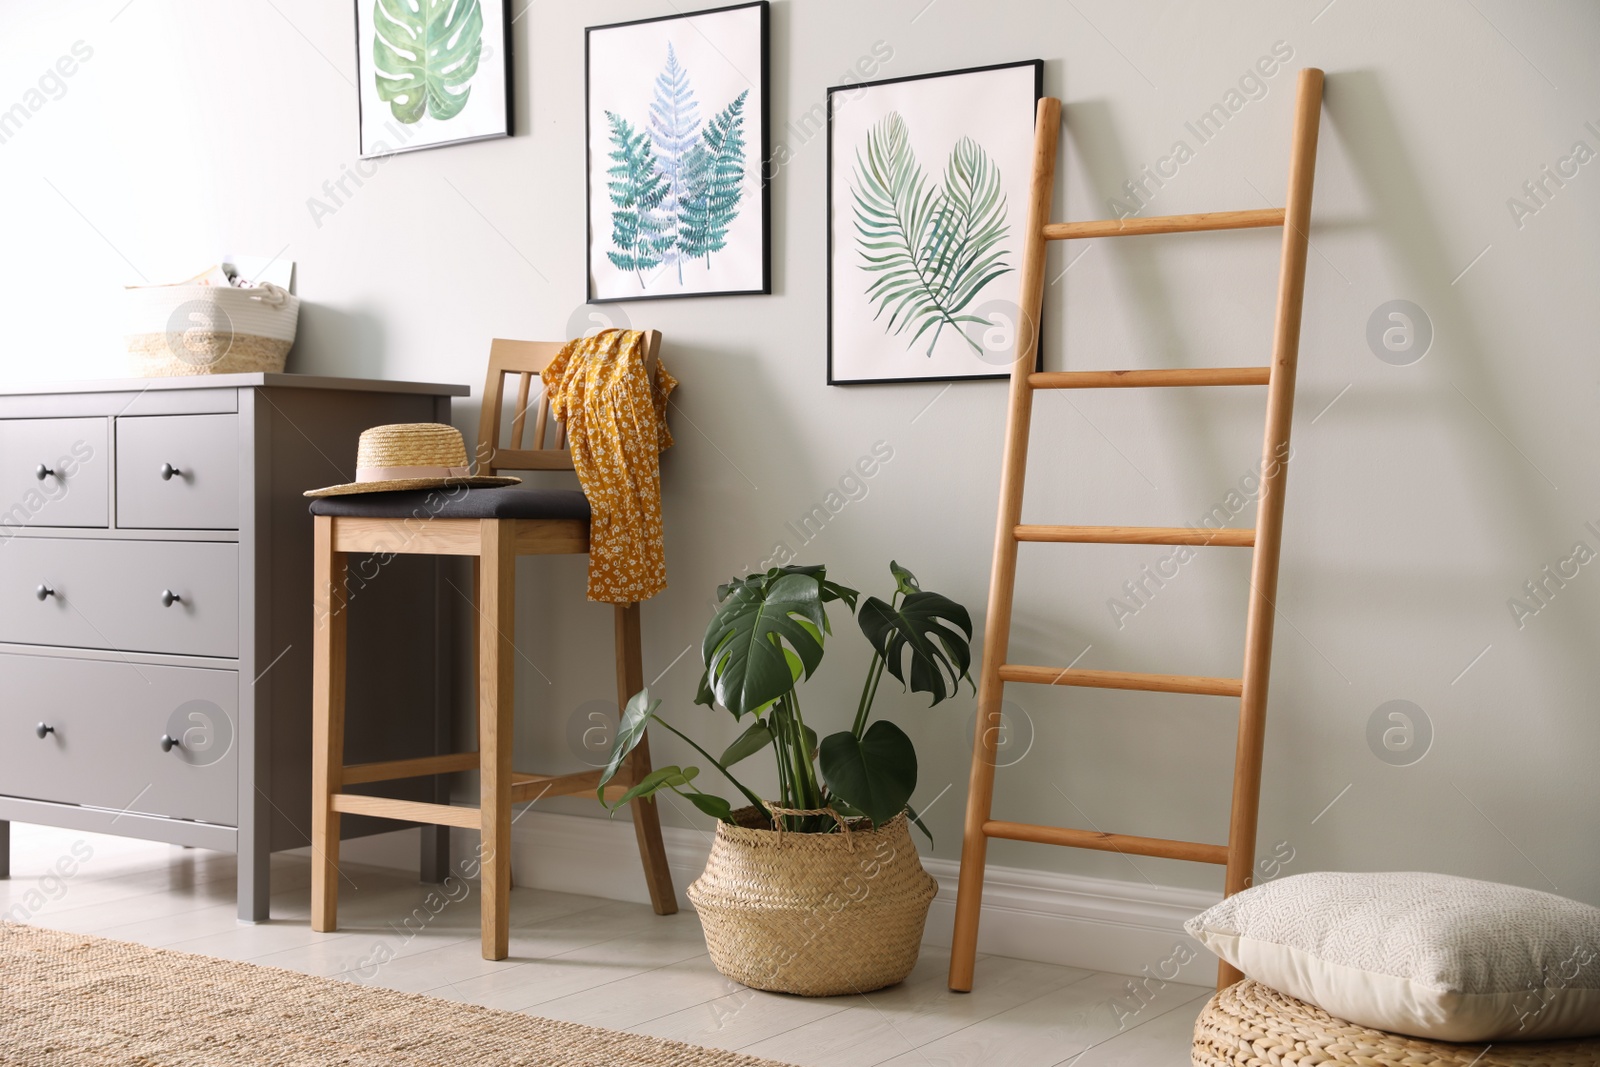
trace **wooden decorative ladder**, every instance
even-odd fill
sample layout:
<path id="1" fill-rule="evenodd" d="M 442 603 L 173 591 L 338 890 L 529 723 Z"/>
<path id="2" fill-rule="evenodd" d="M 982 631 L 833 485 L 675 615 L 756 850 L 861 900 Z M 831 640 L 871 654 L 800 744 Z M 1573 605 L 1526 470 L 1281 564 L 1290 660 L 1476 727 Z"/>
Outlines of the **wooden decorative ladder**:
<path id="1" fill-rule="evenodd" d="M 988 839 L 998 838 L 1226 865 L 1225 894 L 1246 889 L 1253 868 L 1288 449 L 1301 323 L 1310 212 L 1323 83 L 1320 69 L 1300 71 L 1285 208 L 1068 223 L 1048 222 L 1053 197 L 1061 102 L 1049 97 L 1039 100 L 1019 305 L 1023 310 L 1010 382 L 1008 420 L 1001 471 L 998 517 L 948 987 L 963 992 L 972 988 Z M 991 815 L 1003 686 L 1011 682 L 1239 697 L 1240 709 L 1228 845 L 1176 841 L 996 820 Z M 1034 391 L 1048 389 L 1247 385 L 1268 387 L 1261 487 L 1255 528 L 1217 530 L 1176 527 L 1022 525 L 1020 518 Z M 1035 372 L 1048 241 L 1192 232 L 1269 226 L 1284 227 L 1272 360 L 1269 366 L 1213 369 Z M 1016 665 L 1007 662 L 1018 548 L 1020 542 L 1254 547 L 1242 678 L 1220 678 Z M 1219 989 L 1243 977 L 1225 963 L 1219 970 Z"/>

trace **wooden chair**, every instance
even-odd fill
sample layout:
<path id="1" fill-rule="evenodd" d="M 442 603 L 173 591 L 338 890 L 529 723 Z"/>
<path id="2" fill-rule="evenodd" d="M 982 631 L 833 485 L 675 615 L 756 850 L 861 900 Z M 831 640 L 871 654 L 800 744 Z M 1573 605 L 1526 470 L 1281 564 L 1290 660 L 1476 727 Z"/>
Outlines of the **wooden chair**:
<path id="1" fill-rule="evenodd" d="M 484 959 L 499 960 L 508 956 L 511 807 L 544 796 L 595 795 L 599 770 L 553 775 L 512 771 L 515 566 L 517 556 L 589 551 L 589 508 L 581 491 L 509 488 L 363 494 L 315 500 L 315 587 L 313 797 L 312 928 L 331 932 L 337 925 L 340 814 L 351 813 L 481 831 L 481 934 Z M 478 751 L 358 765 L 343 764 L 346 630 L 346 560 L 351 553 L 406 553 L 473 556 L 477 601 L 476 639 Z M 560 351 L 563 343 L 493 340 L 476 457 L 479 474 L 510 470 L 573 470 L 563 425 L 555 426 L 553 446 L 546 448 L 549 396 L 539 392 L 530 448 L 524 448 L 533 381 Z M 477 769 L 480 773 L 480 808 L 386 798 L 344 791 L 348 786 Z M 630 806 L 653 909 L 662 916 L 678 910 L 654 801 L 636 801 Z M 639 604 L 615 606 L 616 677 L 619 709 L 643 686 Z M 647 743 L 641 742 L 607 791 L 613 798 L 651 770 Z M 505 376 L 519 379 L 508 447 L 500 447 Z M 653 381 L 661 334 L 647 334 L 647 367 Z"/>

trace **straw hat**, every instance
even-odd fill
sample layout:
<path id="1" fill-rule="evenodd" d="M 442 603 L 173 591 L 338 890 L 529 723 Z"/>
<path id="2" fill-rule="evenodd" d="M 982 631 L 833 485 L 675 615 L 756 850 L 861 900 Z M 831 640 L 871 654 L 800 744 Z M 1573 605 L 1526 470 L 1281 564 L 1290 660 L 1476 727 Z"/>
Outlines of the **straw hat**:
<path id="1" fill-rule="evenodd" d="M 383 425 L 363 431 L 359 440 L 355 482 L 304 492 L 307 498 L 452 486 L 493 487 L 519 484 L 522 479 L 512 476 L 471 475 L 462 434 L 453 426 L 437 423 Z"/>

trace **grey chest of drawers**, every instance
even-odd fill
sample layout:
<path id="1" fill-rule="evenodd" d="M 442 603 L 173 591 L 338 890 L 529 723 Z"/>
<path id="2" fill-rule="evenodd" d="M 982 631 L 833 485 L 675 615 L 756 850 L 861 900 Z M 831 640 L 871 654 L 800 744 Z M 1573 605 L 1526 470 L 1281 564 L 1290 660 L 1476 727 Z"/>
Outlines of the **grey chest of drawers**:
<path id="1" fill-rule="evenodd" d="M 352 480 L 358 433 L 383 423 L 449 421 L 450 398 L 469 394 L 465 386 L 253 374 L 0 388 L 0 877 L 9 876 L 9 822 L 31 822 L 237 853 L 239 918 L 256 922 L 269 917 L 270 852 L 309 844 L 312 525 L 302 490 Z M 398 557 L 353 566 L 348 760 L 360 763 L 444 752 L 449 742 L 446 598 L 454 596 L 433 559 Z M 425 878 L 438 879 L 448 856 L 443 835 L 428 832 L 421 859 Z M 432 694 L 433 715 L 393 715 L 395 706 L 416 707 L 416 694 Z M 347 837 L 392 828 L 376 820 L 345 819 Z M 422 780 L 412 799 L 445 800 L 443 782 Z"/>

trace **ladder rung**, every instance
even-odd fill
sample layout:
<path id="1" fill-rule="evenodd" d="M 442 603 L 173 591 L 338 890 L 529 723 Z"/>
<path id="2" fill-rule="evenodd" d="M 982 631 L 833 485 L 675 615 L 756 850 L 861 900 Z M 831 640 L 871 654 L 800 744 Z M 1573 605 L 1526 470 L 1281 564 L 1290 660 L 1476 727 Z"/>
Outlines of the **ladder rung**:
<path id="1" fill-rule="evenodd" d="M 986 836 L 1037 843 L 1059 845 L 1223 865 L 1227 863 L 1228 850 L 1226 846 L 1201 843 L 1139 837 L 1119 834 L 990 820 L 982 825 Z"/>
<path id="2" fill-rule="evenodd" d="M 1073 686 L 1238 697 L 1242 695 L 1242 679 L 1230 678 L 1110 671 L 1004 664 L 999 667 L 999 676 L 1003 681 L 1036 684 Z"/>
<path id="3" fill-rule="evenodd" d="M 1284 209 L 1273 208 L 1178 215 L 1044 224 L 1043 235 L 1046 240 L 1056 240 L 1209 231 L 1231 229 L 1279 226 L 1284 224 L 1286 213 Z"/>
<path id="4" fill-rule="evenodd" d="M 1156 527 L 1051 525 L 1016 525 L 1014 535 L 1018 541 L 1064 543 L 1222 546 L 1231 547 L 1254 547 L 1255 531 L 1249 528 Z"/>
<path id="5" fill-rule="evenodd" d="M 1269 384 L 1270 367 L 1243 367 L 1239 368 L 1196 368 L 1141 370 L 1035 372 L 1028 375 L 1028 385 L 1034 389 L 1078 388 L 1253 386 Z"/>

